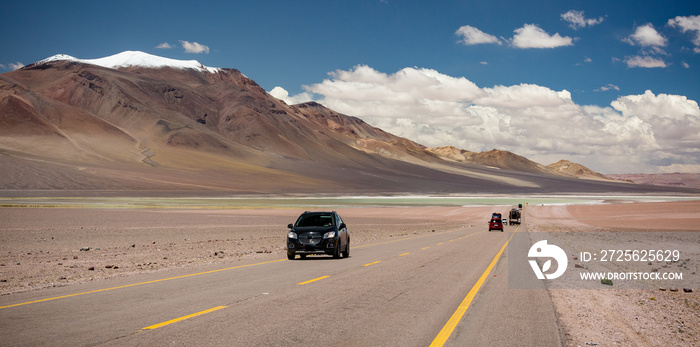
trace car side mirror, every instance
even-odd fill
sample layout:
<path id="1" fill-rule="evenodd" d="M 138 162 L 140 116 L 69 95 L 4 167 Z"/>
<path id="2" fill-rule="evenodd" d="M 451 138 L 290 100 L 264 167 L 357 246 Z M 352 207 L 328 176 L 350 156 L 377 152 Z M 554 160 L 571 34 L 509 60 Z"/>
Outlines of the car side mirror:
<path id="1" fill-rule="evenodd" d="M 290 229 L 294 228 L 293 227 L 293 224 L 290 223 L 290 225 L 289 223 L 287 227 Z"/>
<path id="2" fill-rule="evenodd" d="M 346 224 L 345 223 L 341 223 L 340 227 L 338 228 L 343 229 L 347 228 Z"/>

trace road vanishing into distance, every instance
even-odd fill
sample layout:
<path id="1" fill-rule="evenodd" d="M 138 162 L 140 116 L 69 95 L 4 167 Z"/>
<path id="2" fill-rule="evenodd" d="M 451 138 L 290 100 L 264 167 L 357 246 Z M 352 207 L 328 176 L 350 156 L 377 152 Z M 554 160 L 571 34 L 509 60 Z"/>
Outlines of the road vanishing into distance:
<path id="1" fill-rule="evenodd" d="M 0 346 L 43 346 L 47 345 L 92 346 L 164 346 L 168 345 L 267 346 L 442 346 L 536 346 L 562 345 L 554 308 L 547 290 L 509 289 L 507 243 L 515 231 L 524 232 L 526 226 L 505 226 L 505 232 L 488 231 L 485 224 L 481 226 L 392 239 L 370 244 L 352 245 L 349 259 L 316 256 L 292 261 L 275 257 L 248 261 L 228 267 L 189 268 L 157 273 L 151 273 L 4 296 L 0 297 Z"/>

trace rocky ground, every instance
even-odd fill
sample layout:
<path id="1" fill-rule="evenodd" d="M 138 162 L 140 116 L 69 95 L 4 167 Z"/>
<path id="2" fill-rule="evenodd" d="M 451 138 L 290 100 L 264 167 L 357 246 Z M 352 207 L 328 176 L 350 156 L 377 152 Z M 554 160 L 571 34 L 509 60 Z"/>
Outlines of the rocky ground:
<path id="1" fill-rule="evenodd" d="M 293 223 L 302 211 L 297 209 L 222 210 L 134 209 L 9 208 L 0 208 L 0 284 L 0 295 L 120 276 L 216 263 L 227 264 L 275 255 L 282 257 L 286 254 L 285 243 L 287 224 Z M 353 245 L 359 245 L 401 236 L 453 229 L 489 215 L 487 207 L 465 212 L 460 208 L 423 208 L 419 210 L 396 208 L 352 208 L 339 212 L 349 226 Z"/>
<path id="2" fill-rule="evenodd" d="M 549 289 L 556 308 L 565 344 L 571 346 L 700 346 L 700 303 L 699 288 L 687 288 L 693 292 L 684 292 L 683 287 L 659 286 L 649 289 L 618 289 L 615 285 L 610 287 L 600 284 L 601 289 Z M 699 202 L 681 202 L 677 203 L 660 203 L 562 206 L 548 206 L 529 209 L 529 232 L 594 232 L 598 233 L 641 232 L 657 234 L 661 232 L 687 232 L 689 237 L 697 239 L 700 207 Z M 685 276 L 697 273 L 700 260 L 695 254 L 687 263 L 683 261 L 660 265 L 684 272 Z M 696 243 L 691 245 L 697 251 L 700 246 Z"/>
<path id="3" fill-rule="evenodd" d="M 284 239 L 288 225 L 303 211 L 296 209 L 218 210 L 63 208 L 0 208 L 0 295 L 121 276 L 214 264 L 226 266 L 259 258 L 284 258 Z M 700 346 L 700 300 L 697 287 L 691 292 L 651 289 L 549 289 L 556 308 L 563 339 L 568 346 L 613 346 L 617 345 L 658 346 L 662 345 L 685 346 Z M 529 232 L 652 231 L 680 231 L 692 233 L 698 231 L 700 202 L 667 203 L 555 206 L 526 206 L 526 219 Z M 354 246 L 402 236 L 450 230 L 470 225 L 485 224 L 494 207 L 461 207 L 379 208 L 363 207 L 338 210 L 350 228 Z M 697 267 L 700 259 L 692 259 L 685 267 Z"/>

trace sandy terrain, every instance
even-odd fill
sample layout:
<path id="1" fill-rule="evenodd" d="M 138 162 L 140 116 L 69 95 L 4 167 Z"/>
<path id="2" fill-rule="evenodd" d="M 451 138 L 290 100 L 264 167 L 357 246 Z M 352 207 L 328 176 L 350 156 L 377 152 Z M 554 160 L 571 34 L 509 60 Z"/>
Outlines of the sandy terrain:
<path id="1" fill-rule="evenodd" d="M 681 288 L 677 291 L 655 289 L 610 289 L 588 290 L 558 289 L 549 290 L 556 307 L 566 346 L 577 346 L 597 345 L 606 346 L 700 346 L 700 305 L 699 288 L 693 288 L 693 293 L 685 293 Z M 650 232 L 679 231 L 700 232 L 700 202 L 635 203 L 602 205 L 543 206 L 528 208 L 529 222 L 528 231 L 565 231 L 594 232 L 609 231 L 641 231 Z M 698 271 L 698 259 L 691 259 L 688 271 Z"/>
<path id="2" fill-rule="evenodd" d="M 0 295 L 134 274 L 217 263 L 223 265 L 283 258 L 286 225 L 293 222 L 302 210 L 296 209 L 217 210 L 62 208 L 0 208 Z M 550 289 L 557 311 L 564 341 L 571 346 L 649 345 L 700 346 L 700 300 L 697 294 L 699 287 L 692 293 L 650 290 L 608 289 L 594 290 Z M 529 232 L 548 231 L 700 231 L 700 202 L 674 202 L 670 203 L 637 203 L 602 205 L 526 206 L 526 223 Z M 353 246 L 402 236 L 449 230 L 467 225 L 486 225 L 486 220 L 492 211 L 507 212 L 505 207 L 431 207 L 381 208 L 364 207 L 337 209 L 350 228 Z M 693 259 L 692 266 L 696 266 L 699 259 Z"/>
<path id="3" fill-rule="evenodd" d="M 221 210 L 135 209 L 29 208 L 0 208 L 0 294 L 6 294 L 136 273 L 215 263 L 243 262 L 265 257 L 281 258 L 286 253 L 285 244 L 286 226 L 294 221 L 303 210 L 294 209 Z M 464 209 L 459 207 L 447 208 L 351 208 L 338 211 L 350 227 L 353 246 L 400 236 L 447 230 L 479 222 L 485 223 L 491 211 L 490 207 Z"/>

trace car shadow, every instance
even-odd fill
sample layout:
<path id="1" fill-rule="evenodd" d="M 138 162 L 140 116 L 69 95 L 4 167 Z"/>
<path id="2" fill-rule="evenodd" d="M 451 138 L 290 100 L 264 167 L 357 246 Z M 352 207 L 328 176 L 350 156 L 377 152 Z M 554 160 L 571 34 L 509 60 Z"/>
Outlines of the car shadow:
<path id="1" fill-rule="evenodd" d="M 299 260 L 306 261 L 312 261 L 331 260 L 337 260 L 348 259 L 343 257 L 341 258 L 334 258 L 331 256 L 307 256 L 304 258 L 299 258 L 298 255 L 297 256 L 294 260 L 299 261 Z M 350 258 L 351 256 L 347 257 Z"/>

